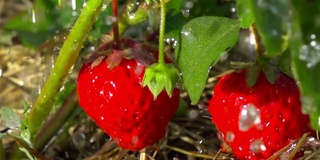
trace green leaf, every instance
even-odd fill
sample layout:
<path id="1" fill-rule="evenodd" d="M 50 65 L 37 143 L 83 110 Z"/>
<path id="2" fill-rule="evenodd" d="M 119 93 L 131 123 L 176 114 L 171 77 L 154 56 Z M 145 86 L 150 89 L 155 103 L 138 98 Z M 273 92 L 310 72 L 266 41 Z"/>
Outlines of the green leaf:
<path id="1" fill-rule="evenodd" d="M 250 9 L 250 5 L 249 1 L 245 0 L 238 0 L 237 3 L 237 12 L 240 22 L 241 27 L 244 28 L 248 28 L 254 21 L 253 15 Z"/>
<path id="2" fill-rule="evenodd" d="M 2 107 L 1 110 L 1 118 L 3 122 L 4 120 L 4 125 L 5 123 L 6 127 L 13 129 L 19 129 L 21 125 L 21 121 L 20 118 L 17 113 L 14 112 L 14 111 L 7 107 Z"/>
<path id="3" fill-rule="evenodd" d="M 221 17 L 227 16 L 230 12 L 231 2 L 227 1 L 217 3 L 216 1 L 208 0 L 200 0 L 196 1 L 184 1 L 184 3 L 182 7 L 179 11 L 178 13 L 172 12 L 174 13 L 169 13 L 169 14 L 166 18 L 166 34 L 165 36 L 171 40 L 177 40 L 179 36 L 180 32 L 182 28 L 186 23 L 194 18 L 199 17 L 204 15 L 209 16 L 223 16 Z M 166 7 L 169 9 L 173 7 L 179 7 L 180 4 L 179 4 L 181 0 L 170 0 L 172 1 L 168 2 Z M 170 6 L 174 4 L 177 6 Z M 180 8 L 175 8 L 176 10 Z"/>
<path id="4" fill-rule="evenodd" d="M 306 1 L 294 1 L 294 7 L 295 5 L 294 13 L 294 17 L 293 22 L 291 26 L 290 45 L 292 67 L 294 76 L 298 80 L 298 84 L 301 92 L 302 97 L 301 98 L 303 109 L 306 113 L 308 113 L 311 119 L 311 124 L 313 128 L 319 130 L 320 128 L 320 74 L 319 75 L 320 67 L 320 46 L 319 42 L 318 37 L 310 37 L 310 35 L 319 35 L 316 33 L 320 33 L 320 26 L 315 24 L 314 20 L 319 16 L 319 12 L 314 15 L 310 15 L 303 12 L 309 11 L 320 10 L 317 3 Z M 304 27 L 309 26 L 306 28 Z"/>
<path id="5" fill-rule="evenodd" d="M 170 1 L 166 3 L 166 10 L 167 14 L 175 15 L 181 12 L 182 7 L 184 3 L 184 0 L 170 0 Z"/>
<path id="6" fill-rule="evenodd" d="M 238 38 L 239 32 L 239 21 L 227 18 L 222 17 L 204 16 L 192 20 L 185 25 L 182 29 L 179 41 L 175 51 L 176 53 L 176 62 L 182 74 L 182 78 L 185 89 L 189 92 L 190 97 L 193 104 L 197 103 L 200 97 L 205 86 L 206 81 L 210 67 L 218 61 L 221 55 L 234 46 Z"/>
<path id="7" fill-rule="evenodd" d="M 266 50 L 266 55 L 272 57 L 278 56 L 283 53 L 288 46 L 288 32 L 291 21 L 292 15 L 290 5 L 291 7 L 290 1 L 286 0 L 251 0 L 247 2 L 250 3 L 251 14 L 253 15 L 255 23 L 257 27 L 260 34 Z"/>

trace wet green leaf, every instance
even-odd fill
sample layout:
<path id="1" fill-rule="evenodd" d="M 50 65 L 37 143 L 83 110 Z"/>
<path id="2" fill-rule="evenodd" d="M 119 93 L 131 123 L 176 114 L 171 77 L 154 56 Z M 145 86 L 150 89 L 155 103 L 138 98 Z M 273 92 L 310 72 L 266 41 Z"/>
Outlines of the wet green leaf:
<path id="1" fill-rule="evenodd" d="M 190 97 L 193 104 L 197 103 L 200 97 L 205 86 L 206 81 L 210 67 L 218 61 L 221 55 L 234 46 L 238 38 L 240 26 L 239 21 L 227 18 L 221 17 L 206 16 L 202 17 L 196 18 L 186 24 L 182 29 L 180 37 L 179 42 L 176 49 L 176 62 L 182 74 L 182 78 L 184 85 L 185 89 L 189 92 Z"/>
<path id="2" fill-rule="evenodd" d="M 319 10 L 320 10 L 319 5 L 316 1 L 309 1 L 297 0 L 293 2 L 294 6 L 294 18 L 291 29 L 290 42 L 290 48 L 292 60 L 292 65 L 293 73 L 298 82 L 299 87 L 302 95 L 301 99 L 304 111 L 310 115 L 311 120 L 311 124 L 313 128 L 319 130 L 320 128 L 320 74 L 319 75 L 320 67 L 320 52 L 319 37 L 316 37 L 320 31 L 320 26 L 316 24 L 315 20 L 316 21 L 320 15 Z M 307 11 L 311 11 L 312 14 L 309 14 L 309 12 L 305 13 Z"/>
<path id="3" fill-rule="evenodd" d="M 230 8 L 232 3 L 228 1 L 220 2 L 218 2 L 210 0 L 192 0 L 188 1 L 184 1 L 183 5 L 179 12 L 174 14 L 172 13 L 168 16 L 166 18 L 166 38 L 174 39 L 174 40 L 178 39 L 179 34 L 182 28 L 186 23 L 194 18 L 205 15 L 208 16 L 227 16 L 230 12 Z M 181 5 L 177 3 L 181 0 L 174 0 L 172 1 L 178 1 L 174 3 Z M 170 0 L 170 2 L 168 4 L 172 2 Z"/>
<path id="4" fill-rule="evenodd" d="M 21 121 L 20 118 L 17 113 L 16 113 L 11 109 L 7 107 L 2 107 L 1 110 L 1 119 L 4 123 L 6 127 L 13 129 L 19 129 L 21 125 Z"/>
<path id="5" fill-rule="evenodd" d="M 288 32 L 292 17 L 291 9 L 290 6 L 291 6 L 290 1 L 284 0 L 263 0 L 265 1 L 257 0 L 248 1 L 256 25 L 260 34 L 266 50 L 266 55 L 273 57 L 277 56 L 283 53 L 288 46 Z"/>
<path id="6" fill-rule="evenodd" d="M 248 28 L 254 21 L 253 15 L 250 9 L 250 5 L 249 1 L 245 0 L 238 0 L 237 3 L 237 11 L 240 22 L 241 27 L 244 28 Z"/>

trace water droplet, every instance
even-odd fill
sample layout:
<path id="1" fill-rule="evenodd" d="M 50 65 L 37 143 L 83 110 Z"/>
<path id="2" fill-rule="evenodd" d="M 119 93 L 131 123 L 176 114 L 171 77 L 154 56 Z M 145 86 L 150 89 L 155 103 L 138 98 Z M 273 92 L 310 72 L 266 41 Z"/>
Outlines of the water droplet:
<path id="1" fill-rule="evenodd" d="M 144 65 L 139 63 L 138 64 L 136 67 L 135 72 L 136 75 L 141 75 L 144 70 Z"/>
<path id="2" fill-rule="evenodd" d="M 139 112 L 134 112 L 134 114 L 133 115 L 134 119 L 138 120 L 139 118 Z"/>
<path id="3" fill-rule="evenodd" d="M 31 10 L 32 18 L 32 23 L 36 23 L 37 20 L 36 17 L 35 9 L 34 8 Z"/>
<path id="4" fill-rule="evenodd" d="M 316 102 L 315 101 L 312 97 L 308 96 L 303 96 L 301 97 L 301 101 L 303 108 L 302 106 L 303 111 L 301 112 L 307 113 L 311 113 L 316 111 L 316 107 L 313 106 L 316 106 Z M 319 124 L 320 126 L 320 122 L 319 120 Z"/>
<path id="5" fill-rule="evenodd" d="M 226 132 L 226 137 L 225 138 L 227 142 L 233 142 L 235 137 L 234 133 L 229 131 Z"/>
<path id="6" fill-rule="evenodd" d="M 235 13 L 236 12 L 236 8 L 235 7 L 231 7 L 231 9 L 230 9 L 232 13 Z M 247 11 L 247 10 L 246 9 L 246 11 Z"/>
<path id="7" fill-rule="evenodd" d="M 191 109 L 193 110 L 189 110 L 188 114 L 189 118 L 194 119 L 199 115 L 199 114 L 198 110 Z"/>
<path id="8" fill-rule="evenodd" d="M 203 140 L 199 140 L 198 139 L 197 144 L 202 144 L 203 142 Z"/>
<path id="9" fill-rule="evenodd" d="M 76 10 L 76 0 L 71 0 L 71 5 L 73 10 Z"/>
<path id="10" fill-rule="evenodd" d="M 106 19 L 106 22 L 104 22 L 108 25 L 111 25 L 116 22 L 117 22 L 117 17 L 112 16 L 108 16 Z"/>
<path id="11" fill-rule="evenodd" d="M 104 120 L 104 117 L 102 116 L 99 118 L 102 120 Z"/>
<path id="12" fill-rule="evenodd" d="M 218 132 L 217 135 L 217 137 L 221 140 L 225 139 L 224 138 L 224 134 L 222 132 Z"/>
<path id="13" fill-rule="evenodd" d="M 103 87 L 103 91 L 102 94 L 103 92 L 103 97 L 108 101 L 113 97 L 113 93 L 117 91 L 117 89 L 116 84 L 112 81 L 106 81 Z M 101 95 L 101 90 L 100 93 Z"/>
<path id="14" fill-rule="evenodd" d="M 256 108 L 256 106 L 252 104 L 247 104 L 249 105 L 244 105 L 240 113 L 239 118 L 239 130 L 241 131 L 245 131 L 249 130 L 252 126 L 257 125 L 261 123 L 261 118 L 260 120 L 261 115 L 260 114 L 260 110 Z"/>
<path id="15" fill-rule="evenodd" d="M 250 150 L 254 153 L 258 153 L 261 152 L 266 151 L 266 147 L 263 142 L 262 140 L 258 139 L 255 140 L 251 142 L 249 148 L 250 146 Z"/>
<path id="16" fill-rule="evenodd" d="M 182 15 L 186 18 L 188 18 L 190 15 L 190 9 L 183 9 L 182 11 Z"/>
<path id="17" fill-rule="evenodd" d="M 313 67 L 320 62 L 320 44 L 317 42 L 313 40 L 310 43 L 310 45 L 303 45 L 300 50 L 300 54 L 299 58 L 307 63 L 307 67 L 311 68 L 312 67 Z"/>
<path id="18" fill-rule="evenodd" d="M 134 146 L 135 145 L 138 143 L 139 139 L 139 137 L 137 136 L 133 136 L 131 140 L 131 142 Z"/>

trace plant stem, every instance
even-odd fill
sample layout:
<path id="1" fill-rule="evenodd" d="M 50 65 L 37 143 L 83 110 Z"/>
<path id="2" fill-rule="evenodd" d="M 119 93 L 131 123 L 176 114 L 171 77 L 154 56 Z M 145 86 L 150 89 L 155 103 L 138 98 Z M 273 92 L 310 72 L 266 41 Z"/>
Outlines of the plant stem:
<path id="1" fill-rule="evenodd" d="M 119 33 L 118 18 L 118 0 L 112 0 L 112 13 L 113 17 L 116 17 L 116 22 L 113 23 L 113 35 L 115 44 L 114 44 L 116 48 L 118 47 L 119 43 Z"/>
<path id="2" fill-rule="evenodd" d="M 159 33 L 159 58 L 158 60 L 159 64 L 165 64 L 164 52 L 165 44 L 164 38 L 165 34 L 165 29 L 166 13 L 165 2 L 164 0 L 160 0 L 161 12 L 160 30 Z"/>
<path id="3" fill-rule="evenodd" d="M 74 90 L 68 97 L 69 97 L 50 120 L 46 121 L 46 122 L 40 130 L 34 142 L 34 148 L 37 150 L 39 150 L 43 148 L 47 143 L 58 131 L 66 122 L 72 112 L 73 112 L 77 105 L 76 97 L 77 97 L 75 89 Z"/>
<path id="4" fill-rule="evenodd" d="M 39 129 L 47 117 L 52 108 L 56 97 L 64 81 L 69 73 L 69 71 L 74 65 L 81 49 L 84 41 L 86 37 L 97 17 L 100 13 L 104 0 L 89 0 L 85 7 L 82 10 L 80 15 L 69 34 L 60 51 L 56 61 L 54 67 L 51 72 L 42 89 L 41 92 L 32 108 L 30 113 L 28 117 L 28 126 L 31 136 L 31 141 L 33 142 Z"/>

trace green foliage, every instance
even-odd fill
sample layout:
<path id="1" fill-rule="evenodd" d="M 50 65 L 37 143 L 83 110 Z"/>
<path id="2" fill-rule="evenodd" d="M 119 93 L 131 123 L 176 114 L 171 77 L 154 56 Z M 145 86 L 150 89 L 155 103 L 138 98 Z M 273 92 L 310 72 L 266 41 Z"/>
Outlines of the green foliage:
<path id="1" fill-rule="evenodd" d="M 204 16 L 220 16 L 224 17 L 228 15 L 230 10 L 231 2 L 218 3 L 214 1 L 210 0 L 202 0 L 198 1 L 194 0 L 190 0 L 186 1 L 182 0 L 172 0 L 167 3 L 167 10 L 169 13 L 166 20 L 166 38 L 178 39 L 180 32 L 182 28 L 186 23 L 194 18 Z M 173 7 L 176 7 L 176 10 L 172 10 Z M 179 7 L 180 8 L 179 12 L 177 12 Z"/>
<path id="2" fill-rule="evenodd" d="M 17 113 L 14 112 L 14 111 L 7 107 L 2 107 L 1 110 L 1 119 L 4 123 L 6 127 L 13 129 L 19 129 L 21 125 L 21 121 Z"/>
<path id="3" fill-rule="evenodd" d="M 13 31 L 17 32 L 18 37 L 21 42 L 26 46 L 33 48 L 37 48 L 48 39 L 57 34 L 58 33 L 68 32 L 76 20 L 79 15 L 85 1 L 86 0 L 82 0 L 76 1 L 75 7 L 70 4 L 57 4 L 57 0 L 36 0 L 33 5 L 33 8 L 30 8 L 29 10 L 22 13 L 5 24 L 4 28 L 9 31 Z M 109 29 L 111 27 L 106 27 L 104 20 L 107 15 L 103 13 L 98 20 L 99 21 L 95 26 L 90 32 L 96 37 L 100 37 L 102 33 L 105 33 L 105 29 Z M 94 38 L 95 42 L 98 40 Z M 59 2 L 62 3 L 68 3 L 66 2 Z M 104 32 L 99 32 L 102 30 Z"/>
<path id="4" fill-rule="evenodd" d="M 288 46 L 288 32 L 292 17 L 292 13 L 290 13 L 290 1 L 286 0 L 273 0 L 263 1 L 251 0 L 246 2 L 246 6 L 250 7 L 251 11 L 251 16 L 253 16 L 256 25 L 258 29 L 262 39 L 262 41 L 266 50 L 266 55 L 273 57 L 277 56 L 281 54 L 285 51 Z M 239 15 L 242 15 L 246 13 L 243 13 Z M 249 19 L 245 21 L 250 21 Z M 239 10 L 242 11 L 246 10 Z"/>
<path id="5" fill-rule="evenodd" d="M 239 21 L 227 18 L 219 17 L 204 16 L 202 17 L 196 18 L 187 23 L 182 29 L 180 37 L 179 42 L 176 48 L 176 62 L 182 74 L 183 85 L 188 92 L 190 96 L 192 103 L 196 104 L 200 98 L 200 97 L 205 86 L 206 81 L 210 67 L 218 61 L 221 55 L 230 49 L 236 42 L 238 38 L 240 26 Z"/>
<path id="6" fill-rule="evenodd" d="M 306 1 L 299 0 L 293 1 L 294 17 L 295 17 L 292 23 L 291 31 L 290 44 L 291 57 L 294 76 L 299 81 L 299 85 L 301 92 L 302 97 L 301 98 L 304 110 L 310 115 L 312 127 L 319 130 L 320 126 L 319 119 L 320 121 L 320 73 L 319 75 L 320 67 L 320 49 L 319 40 L 320 26 L 315 24 L 317 19 L 320 15 L 319 3 L 315 1 Z"/>
<path id="7" fill-rule="evenodd" d="M 243 28 L 247 28 L 254 22 L 254 18 L 252 12 L 250 8 L 250 2 L 249 4 L 247 0 L 238 0 L 237 3 L 237 11 L 240 22 L 241 27 Z"/>

